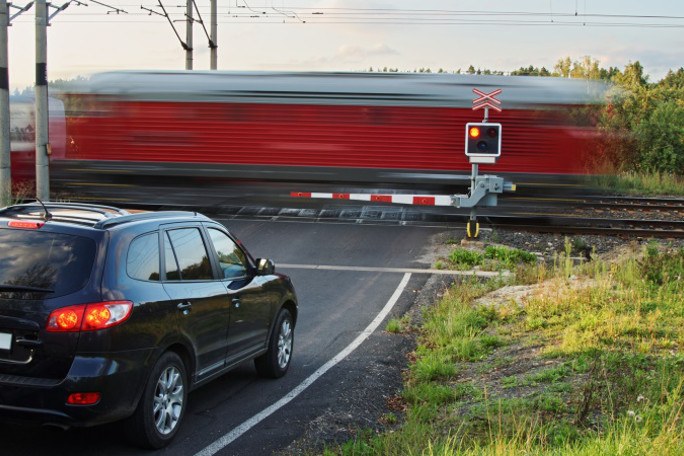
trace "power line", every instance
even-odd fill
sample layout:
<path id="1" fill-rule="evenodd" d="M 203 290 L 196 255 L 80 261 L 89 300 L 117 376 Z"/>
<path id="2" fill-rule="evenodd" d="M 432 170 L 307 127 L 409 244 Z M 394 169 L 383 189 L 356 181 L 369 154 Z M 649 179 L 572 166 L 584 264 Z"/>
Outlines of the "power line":
<path id="1" fill-rule="evenodd" d="M 365 14 L 369 15 L 380 14 L 389 14 L 422 15 L 426 14 L 453 15 L 477 15 L 540 16 L 567 17 L 592 17 L 615 18 L 648 19 L 673 19 L 684 20 L 684 16 L 674 15 L 628 14 L 598 13 L 579 13 L 577 8 L 569 12 L 554 12 L 517 10 L 499 11 L 473 10 L 427 9 L 378 8 L 354 8 L 332 7 L 305 7 L 281 6 L 279 10 L 290 10 L 286 12 L 293 12 L 313 14 L 317 12 L 330 15 L 335 14 Z M 241 0 L 234 5 L 227 8 L 230 9 L 235 8 L 246 8 L 255 13 L 263 13 L 270 9 L 276 9 L 272 6 L 261 6 Z M 140 4 L 128 4 L 120 6 L 137 7 Z M 199 6 L 203 9 L 208 9 L 208 6 Z M 185 6 L 177 5 L 178 9 Z M 586 1 L 584 9 L 586 10 Z"/>
<path id="2" fill-rule="evenodd" d="M 497 11 L 475 10 L 422 9 L 380 8 L 366 8 L 300 7 L 282 6 L 278 9 L 274 6 L 257 6 L 249 3 L 245 0 L 239 0 L 235 5 L 225 8 L 228 12 L 219 14 L 232 16 L 241 14 L 233 10 L 246 9 L 255 15 L 269 15 L 269 10 L 279 15 L 285 15 L 293 18 L 297 15 L 306 15 L 322 17 L 329 16 L 340 16 L 359 17 L 365 19 L 381 16 L 388 17 L 402 17 L 415 20 L 425 16 L 431 17 L 470 16 L 478 16 L 547 17 L 551 19 L 558 17 L 571 17 L 579 19 L 590 18 L 615 19 L 650 20 L 684 20 L 684 16 L 672 15 L 593 13 L 585 13 L 579 13 L 576 9 L 570 12 L 555 12 L 515 10 Z M 209 6 L 204 5 L 198 6 L 197 11 L 208 11 Z M 140 7 L 140 5 L 128 4 L 121 7 Z M 180 9 L 185 7 L 183 4 L 169 7 Z M 103 14 L 94 12 L 84 14 Z M 110 5 L 105 5 L 113 9 Z"/>
<path id="3" fill-rule="evenodd" d="M 271 0 L 271 6 L 257 6 L 246 0 L 236 0 L 235 4 L 220 10 L 218 16 L 221 24 L 261 24 L 304 23 L 308 25 L 333 25 L 434 26 L 467 25 L 484 26 L 528 27 L 552 26 L 569 27 L 674 28 L 684 28 L 684 16 L 672 15 L 596 13 L 587 14 L 585 4 L 583 13 L 578 12 L 577 0 L 573 12 L 538 11 L 510 10 L 500 11 L 433 9 L 371 8 L 298 7 L 284 6 L 276 8 Z M 97 23 L 96 17 L 105 15 L 102 11 L 70 12 L 60 21 L 74 23 Z M 139 12 L 126 15 L 127 20 L 117 20 L 124 23 L 150 23 L 149 14 Z M 181 11 L 173 12 L 173 8 L 180 10 L 184 5 L 170 6 L 166 14 L 168 19 L 175 18 L 185 20 L 185 13 Z M 90 0 L 112 9 L 105 13 L 126 11 L 97 1 Z M 195 4 L 195 8 L 199 17 L 209 6 Z M 143 6 L 139 6 L 142 10 L 151 11 Z M 119 5 L 124 8 L 130 5 Z"/>
<path id="4" fill-rule="evenodd" d="M 312 14 L 316 12 L 329 15 L 334 14 L 363 14 L 370 15 L 385 14 L 383 15 L 391 14 L 395 15 L 400 14 L 413 16 L 422 15 L 473 15 L 492 16 L 496 15 L 513 16 L 585 17 L 621 18 L 644 19 L 684 19 L 684 16 L 666 15 L 611 14 L 602 14 L 598 13 L 586 14 L 579 14 L 575 11 L 566 13 L 556 12 L 555 13 L 532 11 L 500 11 L 466 10 L 424 9 L 375 8 L 342 8 L 322 7 L 318 8 L 296 7 L 286 7 L 289 9 L 304 12 L 308 11 Z M 253 6 L 252 9 L 267 9 L 269 7 Z"/>
<path id="5" fill-rule="evenodd" d="M 649 28 L 677 29 L 684 28 L 684 24 L 637 23 L 623 22 L 593 22 L 585 21 L 581 22 L 561 21 L 489 21 L 485 20 L 479 21 L 446 21 L 437 19 L 420 21 L 400 20 L 382 20 L 372 19 L 352 21 L 344 20 L 314 21 L 307 19 L 291 23 L 304 23 L 308 25 L 374 25 L 395 26 L 399 25 L 416 26 L 451 26 L 455 25 L 464 26 L 481 26 L 485 25 L 494 26 L 519 27 L 582 27 Z M 255 22 L 252 16 L 218 21 L 222 24 L 250 24 L 254 25 L 283 24 L 283 18 L 268 17 Z M 112 20 L 74 20 L 64 19 L 59 23 L 82 24 L 107 23 L 112 24 Z M 118 21 L 115 23 L 142 24 L 147 24 L 155 22 L 141 17 L 140 20 L 127 19 Z M 16 20 L 16 23 L 28 23 L 29 21 Z"/>

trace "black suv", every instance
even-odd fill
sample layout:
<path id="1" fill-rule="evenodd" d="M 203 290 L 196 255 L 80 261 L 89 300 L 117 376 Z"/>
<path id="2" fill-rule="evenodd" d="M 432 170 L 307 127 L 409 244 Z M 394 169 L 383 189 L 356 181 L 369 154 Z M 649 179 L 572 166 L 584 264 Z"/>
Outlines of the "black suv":
<path id="1" fill-rule="evenodd" d="M 150 212 L 132 213 L 112 207 L 86 204 L 36 202 L 0 208 L 0 420 L 28 420 L 62 427 L 89 426 L 126 418 L 125 428 L 132 441 L 147 448 L 165 447 L 177 432 L 187 406 L 187 392 L 224 373 L 245 360 L 253 359 L 259 375 L 276 378 L 285 375 L 290 364 L 298 302 L 289 277 L 274 273 L 274 263 L 267 259 L 254 260 L 240 242 L 222 225 L 196 212 Z"/>

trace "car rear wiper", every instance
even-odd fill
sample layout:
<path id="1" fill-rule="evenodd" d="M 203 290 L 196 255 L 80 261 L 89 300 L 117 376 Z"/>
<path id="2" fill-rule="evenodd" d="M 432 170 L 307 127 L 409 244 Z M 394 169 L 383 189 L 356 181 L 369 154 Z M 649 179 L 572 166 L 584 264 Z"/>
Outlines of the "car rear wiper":
<path id="1" fill-rule="evenodd" d="M 52 289 L 37 287 L 17 285 L 0 285 L 0 291 L 18 291 L 39 292 L 43 292 L 52 293 L 55 291 Z"/>

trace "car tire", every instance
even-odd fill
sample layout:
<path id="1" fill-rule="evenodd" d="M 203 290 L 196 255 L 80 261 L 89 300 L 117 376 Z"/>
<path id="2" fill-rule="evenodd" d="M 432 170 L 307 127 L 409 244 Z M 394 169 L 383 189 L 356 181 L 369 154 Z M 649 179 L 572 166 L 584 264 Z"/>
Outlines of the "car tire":
<path id="1" fill-rule="evenodd" d="M 126 435 L 131 442 L 146 449 L 159 449 L 169 444 L 179 429 L 187 404 L 187 394 L 188 390 L 186 368 L 181 358 L 174 352 L 166 352 L 157 361 L 147 381 L 141 398 L 134 414 L 129 418 L 125 424 Z"/>
<path id="2" fill-rule="evenodd" d="M 292 316 L 288 309 L 283 308 L 279 311 L 268 345 L 268 351 L 263 355 L 255 359 L 255 366 L 257 371 L 260 376 L 270 378 L 279 378 L 285 375 L 289 367 L 291 360 L 294 341 L 294 324 Z"/>

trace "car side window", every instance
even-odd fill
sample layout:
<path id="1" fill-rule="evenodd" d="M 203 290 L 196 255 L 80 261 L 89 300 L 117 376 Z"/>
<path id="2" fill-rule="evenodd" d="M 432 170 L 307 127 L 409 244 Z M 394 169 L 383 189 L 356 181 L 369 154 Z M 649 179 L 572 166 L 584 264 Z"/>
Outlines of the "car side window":
<path id="1" fill-rule="evenodd" d="M 231 238 L 221 231 L 216 229 L 208 228 L 208 232 L 218 256 L 220 266 L 224 278 L 235 278 L 245 276 L 247 271 L 247 261 L 244 253 L 235 243 Z"/>
<path id="2" fill-rule="evenodd" d="M 128 249 L 127 262 L 127 272 L 130 277 L 134 279 L 148 281 L 160 281 L 160 257 L 158 235 L 154 232 L 138 237 L 132 241 Z"/>
<path id="3" fill-rule="evenodd" d="M 194 228 L 187 228 L 175 229 L 167 231 L 167 240 L 170 244 L 170 248 L 165 245 L 166 266 L 167 268 L 166 274 L 167 280 L 210 280 L 214 278 L 208 254 L 199 229 Z M 171 255 L 168 254 L 171 249 Z"/>
<path id="4" fill-rule="evenodd" d="M 166 276 L 166 280 L 173 281 L 177 281 L 181 279 L 177 260 L 169 238 L 169 233 L 167 232 L 164 236 L 165 267 Z"/>

